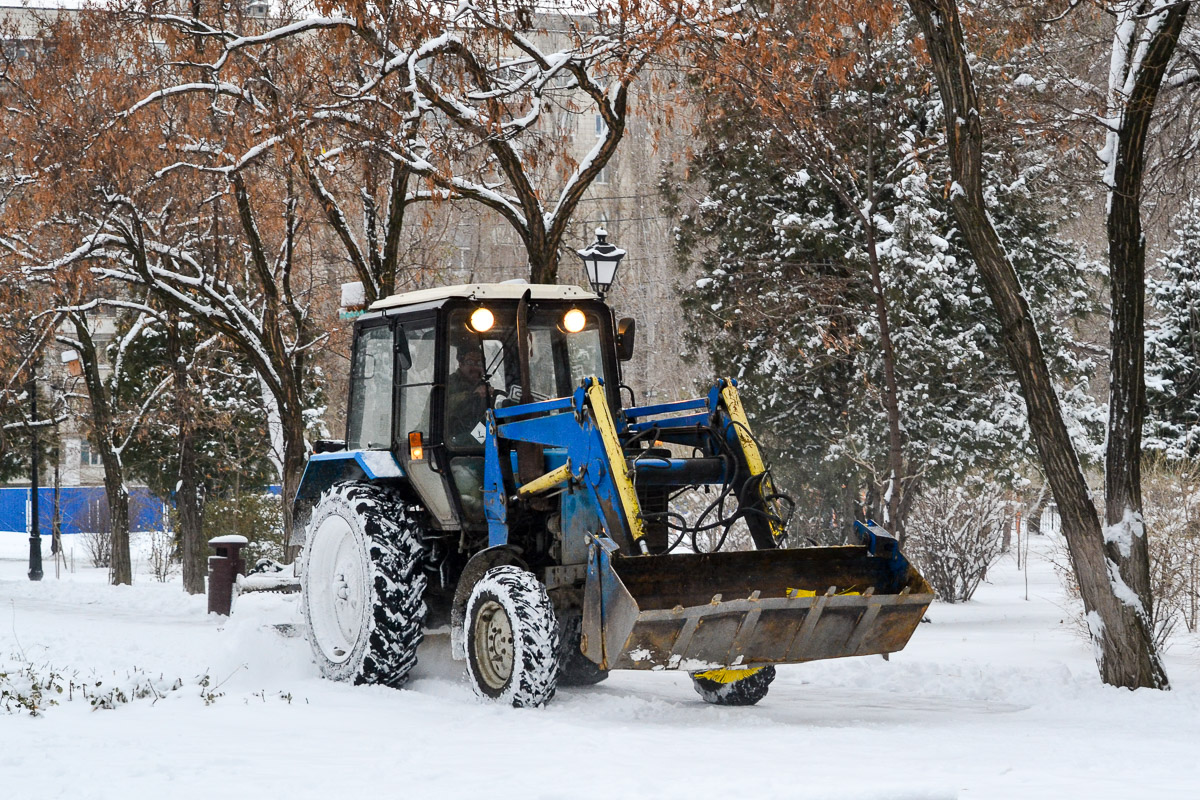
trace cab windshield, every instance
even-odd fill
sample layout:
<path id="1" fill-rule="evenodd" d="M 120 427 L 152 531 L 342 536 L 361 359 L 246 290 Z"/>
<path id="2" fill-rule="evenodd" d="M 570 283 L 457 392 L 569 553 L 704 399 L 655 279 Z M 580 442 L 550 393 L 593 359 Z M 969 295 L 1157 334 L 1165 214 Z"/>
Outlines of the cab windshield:
<path id="1" fill-rule="evenodd" d="M 530 397 L 522 397 L 514 306 L 489 308 L 494 314 L 494 325 L 488 330 L 479 334 L 468 326 L 473 307 L 452 312 L 449 319 L 450 351 L 446 398 L 447 444 L 456 449 L 479 449 L 485 437 L 483 422 L 486 409 L 498 405 L 532 402 L 570 395 L 588 375 L 605 376 L 601 333 L 603 321 L 596 311 L 583 310 L 584 324 L 581 330 L 569 333 L 564 323 L 564 316 L 570 306 L 531 307 L 529 318 L 530 350 Z"/>

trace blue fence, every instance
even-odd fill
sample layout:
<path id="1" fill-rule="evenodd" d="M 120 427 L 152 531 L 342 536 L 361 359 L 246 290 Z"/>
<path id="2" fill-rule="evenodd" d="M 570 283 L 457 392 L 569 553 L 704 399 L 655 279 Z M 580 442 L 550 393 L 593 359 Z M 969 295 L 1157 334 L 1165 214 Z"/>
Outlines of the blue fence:
<path id="1" fill-rule="evenodd" d="M 64 487 L 59 490 L 60 529 L 63 534 L 87 532 L 107 532 L 109 528 L 109 512 L 106 495 L 102 487 Z M 0 532 L 15 532 L 28 533 L 30 488 L 0 488 Z M 135 531 L 160 530 L 164 527 L 164 503 L 146 489 L 131 489 L 130 504 L 130 528 Z M 52 530 L 54 511 L 54 488 L 40 488 L 38 496 L 39 504 L 39 531 L 48 536 Z"/>

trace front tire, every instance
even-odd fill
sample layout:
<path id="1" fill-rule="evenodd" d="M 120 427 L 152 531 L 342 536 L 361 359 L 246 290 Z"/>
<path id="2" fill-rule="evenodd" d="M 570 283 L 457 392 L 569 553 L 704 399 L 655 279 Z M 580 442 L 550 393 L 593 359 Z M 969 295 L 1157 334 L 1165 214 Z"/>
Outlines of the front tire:
<path id="1" fill-rule="evenodd" d="M 765 697 L 776 675 L 775 667 L 769 665 L 761 668 L 713 670 L 691 674 L 695 690 L 707 703 L 726 706 L 753 706 Z"/>
<path id="2" fill-rule="evenodd" d="M 360 483 L 335 484 L 322 495 L 313 511 L 306 536 L 302 590 L 302 604 L 307 634 L 318 668 L 326 678 L 358 684 L 379 684 L 395 688 L 402 686 L 416 662 L 416 651 L 423 638 L 425 575 L 421 565 L 423 553 L 417 516 L 381 487 Z"/>
<path id="3" fill-rule="evenodd" d="M 581 650 L 582 628 L 582 615 L 578 612 L 562 614 L 559 619 L 559 634 L 560 638 L 559 667 L 557 681 L 560 686 L 588 686 L 597 684 L 608 678 L 609 672 L 601 668 L 585 656 Z"/>
<path id="4" fill-rule="evenodd" d="M 543 705 L 554 695 L 557 683 L 559 643 L 558 627 L 553 607 L 545 588 L 535 576 L 515 566 L 505 565 L 489 569 L 473 588 L 466 607 L 467 672 L 473 689 L 483 699 L 509 704 L 515 707 L 535 707 Z"/>

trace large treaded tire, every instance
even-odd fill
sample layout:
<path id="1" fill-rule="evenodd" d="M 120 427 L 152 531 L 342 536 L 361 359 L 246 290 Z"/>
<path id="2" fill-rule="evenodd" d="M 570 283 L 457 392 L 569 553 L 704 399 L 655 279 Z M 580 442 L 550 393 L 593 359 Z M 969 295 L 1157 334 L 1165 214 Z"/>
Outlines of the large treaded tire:
<path id="1" fill-rule="evenodd" d="M 416 651 L 423 638 L 423 623 L 426 610 L 423 598 L 427 580 L 422 565 L 421 527 L 418 516 L 385 489 L 365 483 L 336 483 L 321 496 L 312 512 L 305 541 L 302 604 L 307 636 L 319 669 L 326 678 L 360 684 L 379 684 L 395 688 L 402 686 L 416 662 Z"/>
<path id="2" fill-rule="evenodd" d="M 706 673 L 693 673 L 692 677 L 695 690 L 707 703 L 726 706 L 753 706 L 765 697 L 776 675 L 775 666 L 766 666 L 752 671 L 747 670 L 748 674 L 744 678 L 721 682 L 701 677 Z"/>
<path id="3" fill-rule="evenodd" d="M 558 626 L 552 603 L 543 585 L 534 575 L 515 566 L 503 565 L 488 570 L 473 588 L 466 606 L 466 629 L 467 673 L 473 689 L 480 698 L 521 707 L 536 707 L 544 704 L 553 697 L 557 685 L 559 644 Z"/>
<path id="4" fill-rule="evenodd" d="M 562 686 L 588 686 L 597 684 L 609 677 L 609 671 L 602 669 L 583 654 L 581 650 L 582 624 L 582 615 L 578 613 L 566 613 L 559 616 L 559 634 L 560 638 L 558 684 Z"/>

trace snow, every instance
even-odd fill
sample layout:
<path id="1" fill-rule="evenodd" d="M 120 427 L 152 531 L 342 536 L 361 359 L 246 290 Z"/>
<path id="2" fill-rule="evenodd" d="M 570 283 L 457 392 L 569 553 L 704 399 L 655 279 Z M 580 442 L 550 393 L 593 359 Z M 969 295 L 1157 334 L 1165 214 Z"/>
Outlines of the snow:
<path id="1" fill-rule="evenodd" d="M 210 545 L 223 544 L 233 544 L 246 545 L 249 541 L 247 537 L 235 534 L 229 534 L 212 538 L 208 540 Z"/>
<path id="2" fill-rule="evenodd" d="M 353 283 L 342 283 L 342 308 L 356 308 L 367 305 L 367 295 L 366 290 L 362 285 L 362 281 L 354 281 Z"/>
<path id="3" fill-rule="evenodd" d="M 1129 508 L 1125 508 L 1120 522 L 1104 527 L 1103 531 L 1104 541 L 1110 544 L 1116 544 L 1123 558 L 1128 558 L 1130 554 L 1134 537 L 1139 538 L 1144 537 L 1144 528 L 1142 514 Z"/>
<path id="4" fill-rule="evenodd" d="M 747 797 L 948 798 L 1187 797 L 1195 794 L 1194 743 L 1200 739 L 1200 675 L 1195 637 L 1180 638 L 1166 657 L 1173 692 L 1128 691 L 1100 685 L 1089 645 L 1072 619 L 1079 613 L 1058 585 L 1049 561 L 1055 542 L 1039 536 L 1031 542 L 1029 576 L 1002 559 L 970 604 L 933 606 L 907 649 L 887 661 L 873 657 L 781 667 L 766 699 L 752 709 L 720 708 L 701 703 L 685 674 L 621 671 L 596 688 L 562 688 L 546 708 L 520 710 L 477 702 L 442 634 L 429 636 L 413 679 L 403 691 L 336 684 L 320 679 L 299 630 L 299 596 L 258 593 L 238 597 L 231 618 L 206 616 L 206 598 L 186 596 L 178 583 L 157 584 L 141 560 L 132 587 L 107 587 L 104 571 L 83 567 L 82 545 L 67 537 L 77 568 L 58 579 L 46 545 L 46 578 L 39 584 L 26 580 L 27 538 L 13 533 L 0 538 L 0 668 L 18 686 L 13 667 L 32 662 L 36 674 L 57 672 L 103 685 L 86 689 L 94 697 L 144 689 L 145 696 L 95 711 L 79 690 L 35 719 L 22 712 L 0 717 L 0 767 L 6 798 L 74 798 L 341 797 L 536 798 L 730 798 Z"/>

